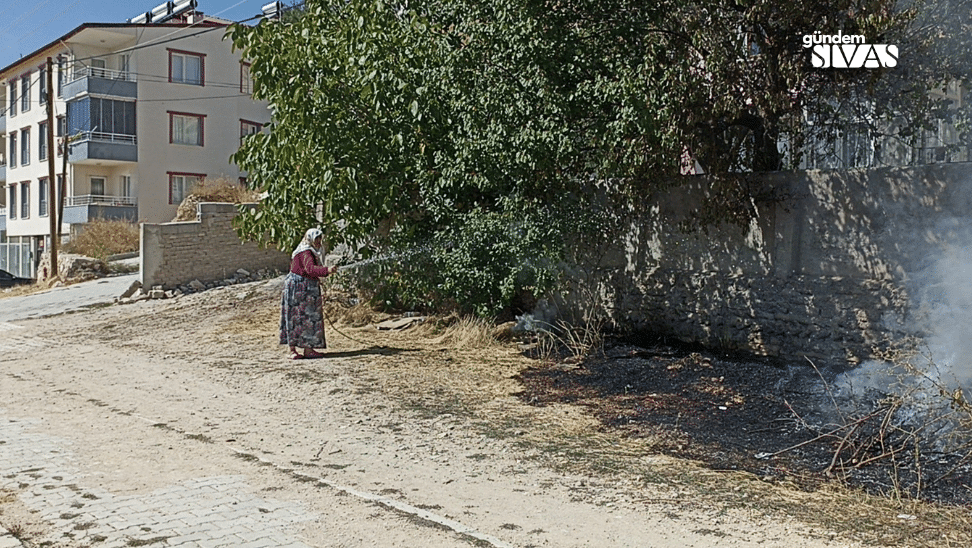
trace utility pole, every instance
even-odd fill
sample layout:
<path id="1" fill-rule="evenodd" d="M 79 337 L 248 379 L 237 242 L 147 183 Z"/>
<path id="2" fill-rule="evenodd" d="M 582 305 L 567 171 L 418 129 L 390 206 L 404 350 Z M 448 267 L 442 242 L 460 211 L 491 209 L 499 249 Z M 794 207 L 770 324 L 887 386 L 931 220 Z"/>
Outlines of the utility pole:
<path id="1" fill-rule="evenodd" d="M 58 250 L 60 226 L 59 209 L 54 202 L 58 199 L 56 188 L 56 173 L 54 139 L 54 134 L 56 127 L 56 121 L 54 114 L 53 71 L 53 62 L 52 57 L 47 57 L 46 84 L 47 116 L 48 120 L 47 129 L 47 151 L 49 172 L 48 191 L 48 213 L 50 221 L 50 238 L 51 276 L 59 276 L 58 261 Z"/>

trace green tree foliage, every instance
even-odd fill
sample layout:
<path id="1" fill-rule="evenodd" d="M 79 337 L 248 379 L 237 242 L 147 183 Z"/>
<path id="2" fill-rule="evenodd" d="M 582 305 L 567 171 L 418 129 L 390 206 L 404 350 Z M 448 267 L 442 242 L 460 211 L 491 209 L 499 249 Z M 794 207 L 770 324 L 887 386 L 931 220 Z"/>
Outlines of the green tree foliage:
<path id="1" fill-rule="evenodd" d="M 902 40 L 919 11 L 900 8 L 893 0 L 842 0 L 783 4 L 769 1 L 609 0 L 421 0 L 393 3 L 377 0 L 308 0 L 298 16 L 232 28 L 229 35 L 251 64 L 255 97 L 270 101 L 274 117 L 266 132 L 248 137 L 233 160 L 249 173 L 250 185 L 268 194 L 260 211 L 242 217 L 241 232 L 289 248 L 307 227 L 324 223 L 344 243 L 378 245 L 438 242 L 432 259 L 437 266 L 422 282 L 481 314 L 496 312 L 518 288 L 549 289 L 573 234 L 584 227 L 595 231 L 603 209 L 639 207 L 651 193 L 670 185 L 688 153 L 713 174 L 781 168 L 780 135 L 799 143 L 808 111 L 844 114 L 838 103 L 851 91 L 861 96 L 902 97 L 892 71 L 813 71 L 800 37 L 815 30 L 865 34 L 873 44 Z M 880 105 L 885 115 L 898 117 L 901 101 L 886 100 Z M 515 220 L 508 230 L 496 230 L 498 220 Z"/>

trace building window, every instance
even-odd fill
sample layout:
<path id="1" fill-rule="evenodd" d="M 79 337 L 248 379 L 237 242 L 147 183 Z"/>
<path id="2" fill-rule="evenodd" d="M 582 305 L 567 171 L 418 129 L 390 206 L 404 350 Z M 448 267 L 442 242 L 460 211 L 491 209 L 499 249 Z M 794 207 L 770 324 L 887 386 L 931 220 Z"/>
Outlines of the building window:
<path id="1" fill-rule="evenodd" d="M 38 134 L 39 142 L 38 140 L 39 161 L 47 160 L 48 122 L 40 122 L 38 125 L 39 129 Z"/>
<path id="2" fill-rule="evenodd" d="M 8 110 L 11 117 L 17 114 L 17 80 L 11 80 L 9 84 L 9 106 Z"/>
<path id="3" fill-rule="evenodd" d="M 62 138 L 65 136 L 66 126 L 66 116 L 58 116 L 56 120 L 56 125 L 55 144 L 57 156 L 61 156 L 63 153 L 65 142 L 62 142 Z"/>
<path id="4" fill-rule="evenodd" d="M 21 152 L 21 166 L 26 166 L 30 164 L 30 128 L 25 128 L 21 130 L 21 142 L 20 146 Z"/>
<path id="5" fill-rule="evenodd" d="M 9 218 L 14 219 L 18 218 L 18 211 L 16 197 L 16 184 L 9 184 L 9 196 L 8 200 L 9 208 Z"/>
<path id="6" fill-rule="evenodd" d="M 93 196 L 106 196 L 106 181 L 105 177 L 96 177 L 92 176 L 94 177 L 90 177 L 90 194 Z"/>
<path id="7" fill-rule="evenodd" d="M 39 105 L 46 105 L 47 101 L 47 74 L 46 67 L 39 69 L 39 82 L 38 80 L 39 88 Z"/>
<path id="8" fill-rule="evenodd" d="M 132 178 L 130 175 L 122 175 L 121 180 L 122 196 L 127 197 L 133 197 Z"/>
<path id="9" fill-rule="evenodd" d="M 59 56 L 57 60 L 57 96 L 62 98 L 63 94 L 63 87 L 65 80 L 65 62 L 64 58 Z"/>
<path id="10" fill-rule="evenodd" d="M 192 189 L 195 185 L 199 183 L 205 178 L 205 174 L 194 174 L 169 172 L 169 204 L 173 204 L 177 205 L 181 203 L 185 197 Z"/>
<path id="11" fill-rule="evenodd" d="M 205 85 L 205 55 L 191 52 L 169 49 L 169 81 L 172 82 L 202 86 Z"/>
<path id="12" fill-rule="evenodd" d="M 21 77 L 21 112 L 25 112 L 29 111 L 31 107 L 30 100 L 30 74 Z"/>
<path id="13" fill-rule="evenodd" d="M 42 217 L 48 216 L 48 205 L 49 183 L 49 178 L 41 178 L 39 181 L 38 204 L 39 208 L 39 216 Z"/>
<path id="14" fill-rule="evenodd" d="M 25 219 L 29 218 L 30 198 L 30 182 L 22 182 L 20 185 L 20 195 L 21 199 L 20 204 L 20 210 L 21 218 Z"/>
<path id="15" fill-rule="evenodd" d="M 17 155 L 18 151 L 17 146 L 17 132 L 12 132 L 9 136 L 9 156 L 8 160 L 9 164 L 9 167 L 13 168 L 17 167 Z"/>
<path id="16" fill-rule="evenodd" d="M 250 72 L 251 64 L 243 62 L 245 63 L 241 63 L 240 72 L 240 92 L 249 96 L 252 92 L 252 81 Z"/>
<path id="17" fill-rule="evenodd" d="M 95 134 L 99 136 L 108 136 L 112 139 L 134 143 L 136 132 L 136 116 L 135 103 L 130 101 L 122 101 L 92 97 L 86 97 L 79 100 L 67 102 L 67 117 L 66 130 L 68 134 L 75 135 L 80 133 L 87 137 L 91 134 Z"/>
<path id="18" fill-rule="evenodd" d="M 242 144 L 244 139 L 249 135 L 253 134 L 258 133 L 262 130 L 262 125 L 258 123 L 245 120 L 240 120 L 240 143 Z"/>
<path id="19" fill-rule="evenodd" d="M 90 60 L 90 76 L 98 78 L 107 78 L 107 64 L 105 59 L 94 58 Z"/>
<path id="20" fill-rule="evenodd" d="M 204 122 L 205 116 L 193 114 L 172 112 L 169 112 L 170 122 L 170 143 L 175 144 L 198 146 L 204 146 Z"/>

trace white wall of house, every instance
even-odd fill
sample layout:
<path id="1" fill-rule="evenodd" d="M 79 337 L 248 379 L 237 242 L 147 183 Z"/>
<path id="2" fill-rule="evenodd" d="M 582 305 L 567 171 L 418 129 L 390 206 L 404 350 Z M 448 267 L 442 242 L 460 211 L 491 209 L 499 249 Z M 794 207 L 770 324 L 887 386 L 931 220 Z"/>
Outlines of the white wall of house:
<path id="1" fill-rule="evenodd" d="M 32 82 L 30 108 L 24 113 L 18 100 L 16 114 L 7 112 L 3 155 L 8 156 L 12 132 L 17 132 L 16 168 L 9 156 L 5 183 L 17 185 L 18 202 L 24 185 L 30 188 L 30 204 L 28 217 L 18 213 L 17 218 L 8 218 L 8 235 L 40 237 L 49 233 L 49 218 L 39 214 L 39 181 L 48 176 L 48 166 L 38 158 L 39 123 L 47 119 L 46 109 L 40 105 L 38 80 L 40 68 L 49 56 L 63 55 L 67 58 L 66 71 L 85 67 L 132 73 L 138 86 L 135 100 L 137 162 L 89 160 L 68 166 L 68 198 L 96 194 L 101 189 L 92 187 L 92 180 L 103 184 L 104 196 L 125 196 L 127 191 L 138 203 L 137 217 L 139 221 L 156 223 L 171 221 L 179 205 L 170 199 L 173 178 L 180 182 L 196 175 L 214 178 L 222 176 L 234 181 L 245 175 L 229 160 L 240 144 L 241 122 L 265 124 L 270 116 L 266 103 L 253 101 L 246 88 L 241 87 L 241 59 L 224 39 L 225 27 L 218 27 L 210 32 L 182 38 L 208 28 L 203 26 L 183 27 L 176 25 L 92 25 L 65 37 L 46 50 L 35 52 L 0 73 L 0 85 L 5 86 L 0 96 L 7 108 L 10 80 L 17 80 L 19 95 L 21 75 L 29 74 Z M 174 142 L 172 125 L 187 122 L 201 121 L 201 140 L 191 144 Z M 180 62 L 185 66 L 187 58 L 201 60 L 200 83 L 170 81 Z M 25 166 L 19 161 L 22 128 L 30 128 L 30 163 Z M 67 104 L 61 97 L 55 100 L 56 115 L 66 115 Z M 61 158 L 57 157 L 56 172 L 61 173 Z M 129 52 L 121 51 L 134 46 L 140 48 Z M 9 190 L 4 186 L 4 196 L 9 197 Z"/>

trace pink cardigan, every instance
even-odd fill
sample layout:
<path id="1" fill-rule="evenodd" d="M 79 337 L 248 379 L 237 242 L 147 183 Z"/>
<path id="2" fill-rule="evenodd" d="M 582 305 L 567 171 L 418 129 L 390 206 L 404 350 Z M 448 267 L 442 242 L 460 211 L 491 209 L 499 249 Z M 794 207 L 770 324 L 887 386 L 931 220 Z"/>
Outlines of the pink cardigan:
<path id="1" fill-rule="evenodd" d="M 300 275 L 307 278 L 318 279 L 325 277 L 337 269 L 317 265 L 315 259 L 314 253 L 310 250 L 305 250 L 295 256 L 292 260 L 290 268 L 290 272 Z"/>

